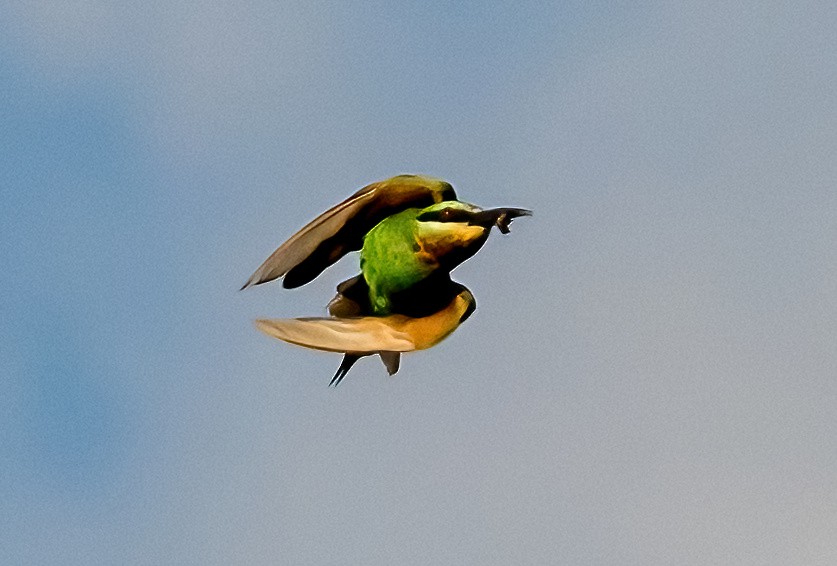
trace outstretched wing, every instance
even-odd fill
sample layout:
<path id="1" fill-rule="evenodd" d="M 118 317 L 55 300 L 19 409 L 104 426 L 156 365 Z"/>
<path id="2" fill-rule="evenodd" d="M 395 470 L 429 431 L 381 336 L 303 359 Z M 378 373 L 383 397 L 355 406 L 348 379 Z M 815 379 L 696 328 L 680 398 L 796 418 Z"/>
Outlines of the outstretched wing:
<path id="1" fill-rule="evenodd" d="M 266 334 L 284 341 L 301 346 L 325 351 L 347 353 L 370 354 L 382 351 L 399 352 L 408 352 L 416 349 L 410 336 L 386 323 L 384 317 L 361 317 L 348 319 L 326 318 L 276 319 L 256 319 L 256 327 Z"/>
<path id="2" fill-rule="evenodd" d="M 283 277 L 283 287 L 295 288 L 311 281 L 324 270 L 347 253 L 361 249 L 364 235 L 386 217 L 409 208 L 422 208 L 438 202 L 457 199 L 450 183 L 435 178 L 413 175 L 402 175 L 366 186 L 344 201 L 319 216 L 305 226 L 274 251 L 250 277 L 241 289 Z"/>
<path id="3" fill-rule="evenodd" d="M 337 385 L 357 360 L 364 356 L 376 354 L 380 356 L 390 375 L 395 374 L 399 369 L 401 353 L 429 348 L 443 340 L 471 315 L 476 306 L 474 297 L 464 286 L 451 282 L 444 291 L 447 295 L 447 304 L 436 312 L 423 316 L 415 317 L 399 314 L 378 317 L 374 316 L 362 316 L 319 318 L 277 319 L 260 319 L 255 322 L 258 329 L 268 335 L 296 345 L 325 351 L 344 353 L 343 359 L 330 384 Z M 351 279 L 340 286 L 345 291 L 353 284 Z M 361 305 L 355 303 L 351 310 L 362 309 Z M 353 302 L 339 293 L 341 300 Z"/>
<path id="4" fill-rule="evenodd" d="M 362 210 L 375 200 L 377 187 L 373 184 L 365 187 L 344 201 L 317 217 L 292 236 L 271 254 L 259 267 L 242 287 L 242 289 L 276 279 L 283 276 L 301 264 L 321 247 L 323 243 L 332 238 L 344 227 L 350 219 L 359 215 Z M 289 287 L 287 278 L 284 286 Z"/>
<path id="5" fill-rule="evenodd" d="M 258 329 L 271 336 L 290 343 L 318 350 L 366 355 L 381 352 L 405 352 L 426 349 L 440 342 L 457 328 L 476 308 L 475 299 L 468 289 L 456 283 L 451 283 L 450 292 L 443 306 L 437 311 L 426 316 L 415 317 L 398 314 L 383 316 L 361 316 L 345 318 L 329 317 L 318 317 L 287 319 L 259 319 L 255 322 Z"/>

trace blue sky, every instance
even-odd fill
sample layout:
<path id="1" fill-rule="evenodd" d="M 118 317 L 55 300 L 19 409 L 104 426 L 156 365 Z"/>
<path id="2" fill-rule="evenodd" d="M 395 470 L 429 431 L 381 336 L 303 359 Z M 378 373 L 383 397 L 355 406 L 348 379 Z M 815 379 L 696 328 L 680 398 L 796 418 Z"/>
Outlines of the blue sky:
<path id="1" fill-rule="evenodd" d="M 0 217 L 1 253 L 0 382 L 0 562 L 12 564 L 511 564 L 834 564 L 837 385 L 837 160 L 835 8 L 828 3 L 707 3 L 682 9 L 665 3 L 351 3 L 146 4 L 135 8 L 93 2 L 2 4 L 0 23 Z M 336 391 L 326 387 L 340 358 L 300 349 L 262 337 L 251 325 L 257 316 L 318 316 L 339 281 L 357 272 L 356 257 L 348 257 L 310 285 L 290 292 L 272 284 L 239 293 L 237 289 L 267 254 L 305 222 L 367 183 L 407 171 L 446 177 L 464 199 L 486 206 L 522 206 L 535 210 L 454 273 L 476 295 L 479 310 L 453 336 L 432 350 L 407 356 L 394 380 L 373 360 L 361 360 Z"/>

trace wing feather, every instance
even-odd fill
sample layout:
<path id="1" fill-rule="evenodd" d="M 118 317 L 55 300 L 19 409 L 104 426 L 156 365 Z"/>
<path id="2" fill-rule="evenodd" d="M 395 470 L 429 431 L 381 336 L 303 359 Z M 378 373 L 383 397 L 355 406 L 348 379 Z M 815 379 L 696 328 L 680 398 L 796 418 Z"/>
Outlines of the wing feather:
<path id="1" fill-rule="evenodd" d="M 333 352 L 365 354 L 372 354 L 380 351 L 405 352 L 416 350 L 415 345 L 408 335 L 386 324 L 386 318 L 376 317 L 362 317 L 347 319 L 323 318 L 275 319 L 260 319 L 255 321 L 258 329 L 268 335 L 293 344 L 315 349 Z"/>
<path id="2" fill-rule="evenodd" d="M 320 215 L 292 236 L 271 254 L 243 285 L 242 289 L 284 277 L 283 284 L 286 288 L 293 288 L 306 284 L 348 252 L 361 249 L 364 235 L 386 217 L 411 207 L 422 208 L 443 200 L 456 200 L 456 195 L 450 184 L 442 180 L 419 175 L 401 175 L 363 187 L 349 198 Z"/>
<path id="3" fill-rule="evenodd" d="M 258 329 L 268 335 L 296 345 L 325 351 L 366 355 L 379 353 L 391 374 L 398 369 L 398 359 L 395 354 L 430 348 L 450 335 L 475 309 L 475 301 L 472 294 L 464 286 L 456 285 L 459 291 L 444 308 L 431 315 L 417 318 L 398 314 L 383 316 L 369 316 L 345 318 L 327 317 L 318 317 L 287 319 L 259 319 L 254 322 Z M 387 352 L 393 354 L 389 359 L 385 356 Z"/>
<path id="4" fill-rule="evenodd" d="M 362 189 L 347 199 L 317 217 L 292 236 L 271 254 L 255 271 L 241 289 L 271 281 L 283 276 L 289 271 L 313 254 L 324 241 L 336 235 L 349 219 L 355 216 L 375 198 L 377 185 L 370 185 Z"/>

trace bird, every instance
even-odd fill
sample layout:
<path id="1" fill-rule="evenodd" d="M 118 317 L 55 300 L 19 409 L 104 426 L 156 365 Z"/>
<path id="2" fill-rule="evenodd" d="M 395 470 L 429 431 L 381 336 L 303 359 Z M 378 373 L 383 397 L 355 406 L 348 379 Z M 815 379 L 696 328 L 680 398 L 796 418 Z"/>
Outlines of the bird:
<path id="1" fill-rule="evenodd" d="M 506 234 L 513 219 L 533 214 L 530 210 L 519 208 L 484 209 L 458 200 L 451 184 L 444 180 L 422 175 L 401 175 L 368 185 L 311 221 L 273 252 L 243 285 L 242 289 L 281 278 L 284 288 L 294 288 L 308 283 L 350 251 L 360 251 L 360 274 L 339 284 L 336 295 L 328 305 L 329 317 L 310 317 L 291 319 L 258 319 L 256 327 L 267 334 L 287 342 L 315 349 L 344 353 L 344 357 L 330 385 L 337 386 L 355 362 L 363 356 L 379 354 L 390 376 L 399 370 L 401 353 L 429 348 L 444 339 L 469 317 L 477 306 L 473 294 L 462 285 L 451 280 L 449 272 L 480 250 L 494 226 Z"/>

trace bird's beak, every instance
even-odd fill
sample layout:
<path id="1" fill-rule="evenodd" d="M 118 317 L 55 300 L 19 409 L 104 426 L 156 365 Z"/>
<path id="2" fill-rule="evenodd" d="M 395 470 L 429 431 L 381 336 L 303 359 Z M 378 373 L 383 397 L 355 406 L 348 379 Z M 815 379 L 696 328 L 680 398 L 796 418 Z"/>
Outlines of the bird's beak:
<path id="1" fill-rule="evenodd" d="M 514 218 L 522 216 L 532 216 L 532 211 L 526 209 L 514 208 L 495 208 L 493 209 L 483 210 L 473 213 L 469 223 L 473 225 L 478 225 L 490 228 L 494 224 L 504 234 L 510 233 L 509 226 Z"/>

